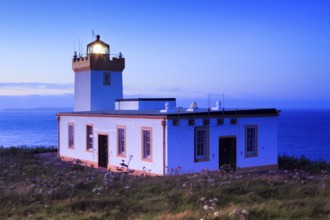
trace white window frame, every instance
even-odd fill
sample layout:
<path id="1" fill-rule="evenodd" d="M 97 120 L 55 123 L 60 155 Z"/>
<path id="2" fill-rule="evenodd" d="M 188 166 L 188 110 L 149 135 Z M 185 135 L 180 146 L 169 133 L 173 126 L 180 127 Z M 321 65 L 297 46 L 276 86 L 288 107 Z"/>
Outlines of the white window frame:
<path id="1" fill-rule="evenodd" d="M 117 126 L 117 156 L 125 157 L 126 155 L 126 127 L 124 126 Z"/>
<path id="2" fill-rule="evenodd" d="M 248 125 L 246 126 L 245 127 L 245 157 L 251 157 L 258 156 L 258 126 L 256 125 Z"/>
<path id="3" fill-rule="evenodd" d="M 69 123 L 68 126 L 68 148 L 73 149 L 75 148 L 75 143 L 74 138 L 75 134 L 73 133 L 75 133 L 74 130 L 75 130 L 74 125 L 73 123 Z"/>
<path id="4" fill-rule="evenodd" d="M 89 151 L 93 150 L 93 125 L 86 125 L 86 150 Z M 89 128 L 91 128 L 91 133 L 89 129 Z"/>
<path id="5" fill-rule="evenodd" d="M 142 160 L 148 161 L 152 161 L 152 128 L 148 128 L 144 127 L 141 132 L 142 146 Z"/>
<path id="6" fill-rule="evenodd" d="M 194 152 L 194 158 L 195 162 L 208 161 L 209 161 L 209 147 L 210 149 L 209 142 L 209 127 L 207 126 L 201 126 L 199 127 L 195 127 L 195 132 L 194 137 L 195 141 Z"/>

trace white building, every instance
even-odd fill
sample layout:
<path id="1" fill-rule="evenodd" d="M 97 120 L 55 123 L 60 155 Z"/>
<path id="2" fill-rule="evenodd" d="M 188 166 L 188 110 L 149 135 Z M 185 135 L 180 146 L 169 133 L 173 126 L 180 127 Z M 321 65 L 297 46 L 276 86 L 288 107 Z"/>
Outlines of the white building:
<path id="1" fill-rule="evenodd" d="M 186 109 L 176 107 L 176 98 L 151 98 L 123 99 L 123 92 L 122 73 L 125 67 L 125 59 L 121 56 L 110 58 L 110 52 L 109 45 L 101 41 L 99 35 L 95 41 L 87 45 L 87 57 L 74 57 L 72 62 L 75 78 L 74 112 L 58 113 L 58 141 L 59 157 L 64 160 L 78 159 L 96 167 L 102 167 L 114 170 L 124 160 L 134 170 L 141 171 L 145 168 L 153 174 L 165 175 L 170 172 L 168 168 L 182 167 L 181 172 L 198 172 L 202 169 L 217 170 L 224 164 L 231 164 L 236 170 L 255 169 L 277 169 L 277 117 L 280 113 L 275 109 L 259 109 L 237 110 L 221 109 L 219 101 L 212 109 L 198 109 L 196 102 Z"/>

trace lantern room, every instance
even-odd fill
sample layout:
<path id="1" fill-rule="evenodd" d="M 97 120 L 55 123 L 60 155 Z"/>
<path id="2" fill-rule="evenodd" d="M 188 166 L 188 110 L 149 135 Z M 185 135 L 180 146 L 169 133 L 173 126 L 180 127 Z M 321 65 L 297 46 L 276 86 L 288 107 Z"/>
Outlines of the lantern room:
<path id="1" fill-rule="evenodd" d="M 100 35 L 97 35 L 96 38 L 96 40 L 92 42 L 87 45 L 87 53 L 88 55 L 95 54 L 104 54 L 108 55 L 110 54 L 109 49 L 109 45 L 100 40 Z"/>

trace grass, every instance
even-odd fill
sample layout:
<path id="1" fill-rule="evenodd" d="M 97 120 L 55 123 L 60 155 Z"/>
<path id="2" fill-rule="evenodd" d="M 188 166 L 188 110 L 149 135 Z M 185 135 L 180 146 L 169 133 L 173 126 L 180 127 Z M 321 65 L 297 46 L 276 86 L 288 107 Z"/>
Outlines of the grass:
<path id="1" fill-rule="evenodd" d="M 143 220 L 154 219 L 233 219 L 237 213 L 242 215 L 242 210 L 248 210 L 249 214 L 248 219 L 321 219 L 330 219 L 330 191 L 329 164 L 310 161 L 305 158 L 298 159 L 285 156 L 279 158 L 281 170 L 263 173 L 254 173 L 238 174 L 220 171 L 210 172 L 206 170 L 197 174 L 173 175 L 164 177 L 138 176 L 133 176 L 122 173 L 106 172 L 84 166 L 79 161 L 75 164 L 54 160 L 45 160 L 34 157 L 30 150 L 25 148 L 0 148 L 0 219 L 139 219 Z M 219 211 L 219 217 L 214 216 L 215 211 Z"/>

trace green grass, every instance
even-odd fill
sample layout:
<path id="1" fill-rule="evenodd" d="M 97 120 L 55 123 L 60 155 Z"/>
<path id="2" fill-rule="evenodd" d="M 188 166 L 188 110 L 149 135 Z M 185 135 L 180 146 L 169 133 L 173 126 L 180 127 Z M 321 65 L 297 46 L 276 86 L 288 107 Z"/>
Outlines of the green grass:
<path id="1" fill-rule="evenodd" d="M 0 219 L 153 219 L 216 219 L 213 214 L 215 210 L 220 212 L 220 219 L 230 219 L 228 215 L 234 209 L 249 211 L 248 219 L 313 219 L 317 220 L 330 219 L 330 191 L 329 164 L 310 161 L 306 162 L 306 158 L 297 159 L 285 156 L 279 159 L 282 170 L 263 173 L 253 173 L 241 174 L 205 171 L 197 174 L 189 174 L 161 177 L 139 176 L 129 176 L 123 173 L 106 173 L 102 171 L 78 164 L 65 163 L 57 160 L 44 160 L 34 157 L 28 149 L 22 148 L 10 149 L 0 148 Z M 214 205 L 214 210 L 204 211 L 203 206 L 212 204 L 207 200 L 217 198 L 218 200 Z M 205 197 L 205 201 L 201 201 L 201 197 Z"/>

